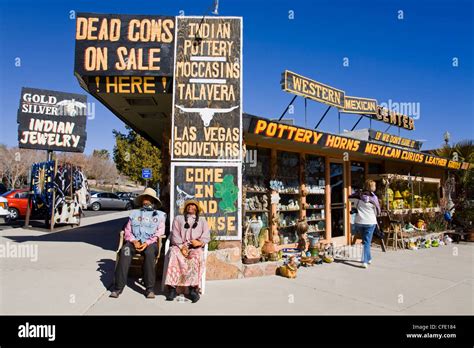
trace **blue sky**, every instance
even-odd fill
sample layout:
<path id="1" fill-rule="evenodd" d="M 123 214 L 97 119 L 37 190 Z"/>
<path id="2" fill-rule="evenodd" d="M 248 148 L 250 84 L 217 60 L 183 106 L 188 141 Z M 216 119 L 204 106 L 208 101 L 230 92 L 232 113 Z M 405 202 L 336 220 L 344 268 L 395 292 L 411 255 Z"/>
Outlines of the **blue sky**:
<path id="1" fill-rule="evenodd" d="M 288 69 L 344 91 L 349 95 L 376 99 L 380 102 L 417 103 L 420 107 L 420 118 L 415 122 L 416 131 L 401 130 L 400 135 L 415 139 L 425 139 L 424 149 L 438 147 L 443 141 L 443 132 L 450 131 L 453 141 L 474 138 L 473 113 L 473 34 L 473 1 L 463 0 L 397 1 L 393 0 L 365 1 L 350 0 L 330 1 L 276 0 L 272 1 L 220 0 L 219 15 L 235 15 L 244 17 L 244 76 L 243 103 L 245 112 L 271 118 L 278 118 L 293 96 L 280 89 L 280 72 Z M 83 93 L 73 74 L 75 20 L 70 19 L 70 11 L 85 12 L 178 15 L 181 9 L 188 15 L 201 15 L 209 12 L 214 0 L 161 1 L 47 0 L 1 0 L 0 9 L 0 142 L 12 146 L 17 145 L 17 126 L 16 119 L 21 87 L 29 87 Z M 95 119 L 88 122 L 86 154 L 98 148 L 112 149 L 114 144 L 112 129 L 124 130 L 123 123 L 97 101 Z M 313 128 L 326 108 L 323 104 L 308 101 L 307 126 Z M 332 109 L 319 128 L 336 133 L 339 129 L 337 110 Z M 292 117 L 300 125 L 305 126 L 303 101 L 298 97 Z M 350 129 L 359 116 L 341 114 L 341 129 Z M 388 125 L 373 121 L 371 127 L 384 131 Z M 365 118 L 357 128 L 369 127 L 369 121 Z M 453 56 L 458 58 L 459 67 L 452 67 Z M 21 58 L 21 67 L 15 67 L 15 57 Z M 349 58 L 349 67 L 342 66 L 344 57 Z M 403 20 L 398 20 L 399 10 L 403 11 Z M 295 19 L 289 19 L 289 11 L 293 11 Z M 398 134 L 397 128 L 392 127 L 389 131 Z"/>

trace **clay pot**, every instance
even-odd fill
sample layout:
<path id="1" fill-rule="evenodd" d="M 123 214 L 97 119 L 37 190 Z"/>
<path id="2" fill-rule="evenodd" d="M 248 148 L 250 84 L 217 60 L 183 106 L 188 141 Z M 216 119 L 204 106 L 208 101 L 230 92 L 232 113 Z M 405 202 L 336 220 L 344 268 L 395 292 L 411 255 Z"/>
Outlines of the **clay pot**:
<path id="1" fill-rule="evenodd" d="M 265 241 L 265 242 L 262 248 L 262 253 L 267 254 L 271 254 L 276 252 L 276 246 L 273 242 L 269 241 Z"/>

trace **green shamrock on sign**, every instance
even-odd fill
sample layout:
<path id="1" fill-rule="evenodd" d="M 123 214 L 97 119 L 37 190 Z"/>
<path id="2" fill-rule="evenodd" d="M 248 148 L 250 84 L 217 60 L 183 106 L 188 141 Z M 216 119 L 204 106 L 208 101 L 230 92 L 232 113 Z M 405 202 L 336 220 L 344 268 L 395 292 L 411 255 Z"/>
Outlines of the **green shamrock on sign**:
<path id="1" fill-rule="evenodd" d="M 222 183 L 216 183 L 214 186 L 215 192 L 215 196 L 222 199 L 219 203 L 219 207 L 226 213 L 231 213 L 237 210 L 235 203 L 238 197 L 238 187 L 234 185 L 234 176 L 229 174 L 224 176 Z"/>

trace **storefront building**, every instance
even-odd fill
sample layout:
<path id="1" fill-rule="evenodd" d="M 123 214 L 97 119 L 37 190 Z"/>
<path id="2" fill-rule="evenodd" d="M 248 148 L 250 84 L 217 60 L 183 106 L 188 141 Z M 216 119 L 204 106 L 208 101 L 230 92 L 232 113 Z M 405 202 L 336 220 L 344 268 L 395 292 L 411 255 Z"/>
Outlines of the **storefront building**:
<path id="1" fill-rule="evenodd" d="M 378 194 L 387 213 L 414 218 L 413 214 L 442 210 L 447 199 L 442 189 L 447 170 L 467 170 L 469 165 L 421 152 L 419 142 L 371 130 L 340 135 L 298 126 L 242 113 L 242 17 L 219 17 L 215 18 L 86 14 L 77 16 L 75 74 L 80 85 L 135 131 L 162 150 L 163 171 L 160 191 L 165 210 L 171 218 L 177 214 L 183 197 L 191 196 L 202 201 L 205 215 L 217 237 L 217 249 L 209 252 L 207 279 L 227 279 L 273 274 L 281 262 L 277 256 L 256 264 L 243 264 L 249 236 L 260 250 L 264 242 L 272 242 L 279 251 L 297 241 L 295 226 L 298 220 L 305 219 L 309 225 L 309 232 L 320 244 L 347 245 L 351 243 L 349 195 L 362 187 L 366 178 L 374 178 L 378 184 Z M 282 73 L 282 90 L 333 107 L 343 112 L 356 114 L 408 130 L 415 129 L 414 119 L 382 108 L 372 99 L 347 96 L 344 91 L 323 84 L 289 71 Z M 207 177 L 194 180 L 193 174 L 200 172 L 209 167 Z M 204 143 L 210 151 L 197 151 Z"/>

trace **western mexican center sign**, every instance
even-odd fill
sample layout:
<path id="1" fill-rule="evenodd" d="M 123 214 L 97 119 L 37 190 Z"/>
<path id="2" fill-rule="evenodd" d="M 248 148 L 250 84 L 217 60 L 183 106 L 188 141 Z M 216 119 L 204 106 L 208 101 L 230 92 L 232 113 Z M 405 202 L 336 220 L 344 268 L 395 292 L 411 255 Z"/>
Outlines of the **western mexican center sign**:
<path id="1" fill-rule="evenodd" d="M 123 75 L 146 76 L 172 76 L 174 59 L 174 43 L 175 21 L 174 17 L 166 16 L 107 14 L 77 13 L 76 25 L 75 73 L 81 76 L 91 75 L 96 76 L 116 76 Z"/>
<path id="2" fill-rule="evenodd" d="M 233 161 L 241 161 L 242 133 L 242 19 L 238 17 L 203 18 L 199 17 L 177 17 L 176 42 L 172 126 L 172 160 Z"/>
<path id="3" fill-rule="evenodd" d="M 283 74 L 282 88 L 286 91 L 295 94 L 332 106 L 339 108 L 344 108 L 344 91 L 334 88 L 310 79 L 287 70 Z"/>
<path id="4" fill-rule="evenodd" d="M 19 147 L 41 150 L 67 151 L 70 152 L 83 152 L 86 140 L 87 102 L 87 98 L 85 95 L 38 89 L 29 88 L 23 87 L 21 93 L 20 106 L 18 111 L 17 120 L 19 125 L 18 132 Z"/>
<path id="5" fill-rule="evenodd" d="M 207 220 L 210 230 L 216 234 L 220 239 L 240 239 L 241 233 L 241 192 L 239 188 L 241 180 L 241 167 L 239 164 L 221 163 L 207 163 L 203 164 L 179 163 L 171 163 L 171 176 L 172 180 L 171 184 L 173 188 L 171 192 L 171 220 L 177 215 L 182 214 L 185 201 L 191 199 L 197 200 L 200 204 L 203 210 L 203 215 Z"/>
<path id="6" fill-rule="evenodd" d="M 373 99 L 349 96 L 345 95 L 345 92 L 287 70 L 286 69 L 282 75 L 281 87 L 284 91 L 317 101 L 337 108 L 344 113 L 353 113 L 367 116 L 379 121 L 409 130 L 414 130 L 414 120 L 413 118 L 382 107 L 377 104 L 377 100 Z"/>

